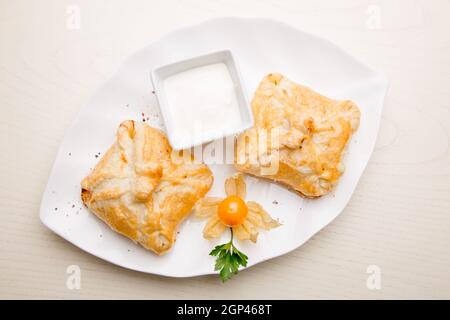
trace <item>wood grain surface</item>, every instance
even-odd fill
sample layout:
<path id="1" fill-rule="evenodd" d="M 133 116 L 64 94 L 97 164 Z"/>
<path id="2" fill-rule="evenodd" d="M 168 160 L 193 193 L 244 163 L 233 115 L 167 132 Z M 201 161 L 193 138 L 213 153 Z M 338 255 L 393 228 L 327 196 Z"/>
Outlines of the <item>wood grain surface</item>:
<path id="1" fill-rule="evenodd" d="M 450 2 L 446 0 L 356 0 L 328 1 L 224 0 L 106 1 L 35 1 L 0 1 L 0 273 L 0 298 L 149 298 L 211 298 L 216 299 L 239 298 L 345 298 L 450 298 L 450 19 Z M 66 129 L 87 100 L 103 82 L 111 76 L 126 56 L 171 31 L 184 26 L 220 16 L 269 17 L 283 21 L 303 30 L 329 39 L 372 67 L 387 74 L 390 84 L 376 149 L 348 206 L 338 218 L 302 247 L 287 255 L 258 265 L 239 274 L 233 281 L 223 284 L 214 276 L 174 279 L 129 271 L 103 261 L 80 250 L 45 228 L 39 221 L 39 204 L 53 161 Z M 72 264 L 81 268 L 81 289 L 68 290 L 66 269 Z M 381 272 L 381 288 L 372 290 L 367 285 L 369 265 L 377 265 Z M 79 26 L 73 15 L 78 9 L 80 14 Z"/>

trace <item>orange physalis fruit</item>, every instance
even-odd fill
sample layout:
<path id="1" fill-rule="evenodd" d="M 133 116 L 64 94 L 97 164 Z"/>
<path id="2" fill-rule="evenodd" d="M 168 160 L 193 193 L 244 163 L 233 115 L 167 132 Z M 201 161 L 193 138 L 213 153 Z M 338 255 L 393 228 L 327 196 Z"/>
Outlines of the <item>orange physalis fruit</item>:
<path id="1" fill-rule="evenodd" d="M 248 214 L 248 208 L 245 202 L 240 197 L 236 196 L 229 196 L 219 203 L 218 210 L 218 216 L 222 223 L 230 227 L 239 225 L 243 223 Z"/>

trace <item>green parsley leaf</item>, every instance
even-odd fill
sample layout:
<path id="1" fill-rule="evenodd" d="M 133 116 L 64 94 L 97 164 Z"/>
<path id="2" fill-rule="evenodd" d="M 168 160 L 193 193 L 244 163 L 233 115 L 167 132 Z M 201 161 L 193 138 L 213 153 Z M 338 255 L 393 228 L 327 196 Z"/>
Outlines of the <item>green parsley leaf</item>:
<path id="1" fill-rule="evenodd" d="M 216 256 L 215 271 L 219 271 L 220 277 L 223 283 L 228 280 L 235 274 L 237 274 L 240 266 L 245 267 L 247 266 L 248 257 L 243 253 L 238 250 L 233 244 L 233 238 L 228 243 L 216 246 L 210 253 L 211 256 Z"/>

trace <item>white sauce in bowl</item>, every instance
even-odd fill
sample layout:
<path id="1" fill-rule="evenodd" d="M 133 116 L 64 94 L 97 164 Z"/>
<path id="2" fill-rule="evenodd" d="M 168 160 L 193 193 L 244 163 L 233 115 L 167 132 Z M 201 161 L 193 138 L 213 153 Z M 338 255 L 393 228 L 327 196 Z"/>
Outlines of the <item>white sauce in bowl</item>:
<path id="1" fill-rule="evenodd" d="M 240 125 L 242 120 L 234 83 L 233 82 L 228 69 L 225 63 L 216 63 L 195 68 L 172 75 L 163 80 L 164 89 L 167 100 L 167 106 L 172 122 L 172 127 L 175 139 L 185 141 L 191 141 L 208 133 L 225 133 Z"/>

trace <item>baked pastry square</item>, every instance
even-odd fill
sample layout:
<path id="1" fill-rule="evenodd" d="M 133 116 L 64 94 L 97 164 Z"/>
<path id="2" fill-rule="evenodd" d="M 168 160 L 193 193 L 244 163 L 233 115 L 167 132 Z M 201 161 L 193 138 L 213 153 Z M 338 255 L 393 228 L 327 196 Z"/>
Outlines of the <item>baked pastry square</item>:
<path id="1" fill-rule="evenodd" d="M 252 106 L 255 122 L 254 127 L 241 134 L 237 140 L 235 167 L 242 172 L 276 181 L 286 185 L 306 197 L 319 197 L 331 191 L 338 181 L 344 170 L 342 159 L 344 151 L 349 140 L 358 127 L 360 120 L 360 111 L 354 103 L 348 100 L 338 101 L 323 96 L 306 87 L 297 84 L 280 74 L 275 73 L 268 75 L 261 81 L 252 101 Z"/>
<path id="2" fill-rule="evenodd" d="M 166 136 L 159 130 L 142 123 L 129 120 L 121 123 L 117 132 L 117 140 L 109 149 L 93 170 L 81 183 L 81 196 L 84 203 L 94 214 L 116 231 L 158 254 L 162 254 L 171 248 L 175 240 L 178 226 L 189 214 L 195 203 L 208 192 L 213 182 L 212 173 L 206 165 L 195 163 L 192 156 L 186 152 L 182 157 L 179 153 L 173 153 Z"/>

